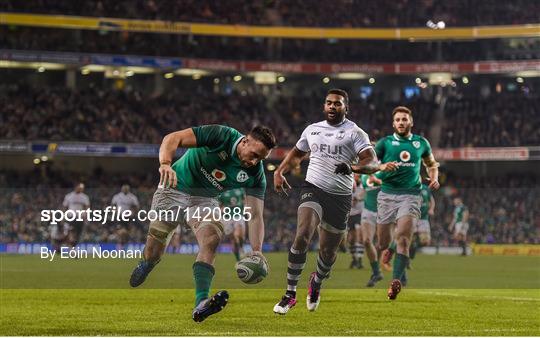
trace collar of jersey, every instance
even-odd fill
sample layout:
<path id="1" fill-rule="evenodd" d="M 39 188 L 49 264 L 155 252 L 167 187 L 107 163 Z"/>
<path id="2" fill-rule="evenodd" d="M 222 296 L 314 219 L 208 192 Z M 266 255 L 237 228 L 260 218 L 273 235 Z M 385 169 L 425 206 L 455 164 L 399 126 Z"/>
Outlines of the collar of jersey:
<path id="1" fill-rule="evenodd" d="M 326 124 L 331 127 L 337 128 L 341 126 L 347 122 L 348 120 L 347 118 L 343 118 L 345 119 L 340 123 L 336 125 L 332 125 L 328 123 L 329 122 L 325 120 Z"/>
<path id="2" fill-rule="evenodd" d="M 397 133 L 394 133 L 393 136 L 395 139 L 399 141 L 400 140 L 411 140 L 413 136 L 412 132 L 411 135 L 408 137 L 407 138 L 399 136 Z"/>
<path id="3" fill-rule="evenodd" d="M 238 143 L 246 136 L 242 135 L 235 141 L 235 143 L 233 145 L 231 154 L 231 158 L 237 160 L 239 160 L 239 158 L 237 154 L 237 149 Z"/>

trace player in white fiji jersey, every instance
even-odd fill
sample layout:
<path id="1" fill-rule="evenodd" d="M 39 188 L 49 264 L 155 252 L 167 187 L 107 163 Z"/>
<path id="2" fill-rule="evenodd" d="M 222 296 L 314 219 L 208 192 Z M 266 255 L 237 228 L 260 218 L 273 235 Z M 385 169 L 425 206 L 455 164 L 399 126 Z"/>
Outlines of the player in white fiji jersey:
<path id="1" fill-rule="evenodd" d="M 130 185 L 124 184 L 121 188 L 121 192 L 114 195 L 111 202 L 112 205 L 117 207 L 119 214 L 126 210 L 132 210 L 131 218 L 133 218 L 134 213 L 139 209 L 139 203 L 138 199 L 134 194 L 130 192 Z M 117 226 L 116 232 L 117 236 L 118 244 L 120 248 L 128 242 L 129 238 L 129 234 L 128 230 L 130 222 L 128 221 L 122 221 L 115 225 Z"/>
<path id="2" fill-rule="evenodd" d="M 355 174 L 355 180 L 353 187 L 352 202 L 349 220 L 348 221 L 348 228 L 347 239 L 349 246 L 349 250 L 352 259 L 350 265 L 350 269 L 355 268 L 362 269 L 363 267 L 362 260 L 364 252 L 364 248 L 361 229 L 361 215 L 363 210 L 365 190 L 363 189 L 359 174 Z"/>
<path id="3" fill-rule="evenodd" d="M 67 210 L 71 210 L 75 211 L 80 210 L 85 210 L 90 208 L 90 200 L 88 196 L 84 192 L 85 187 L 83 183 L 80 183 L 75 186 L 75 190 L 67 194 L 64 198 L 63 203 L 63 207 Z M 80 240 L 82 233 L 84 225 L 84 221 L 78 221 L 76 217 L 75 220 L 69 223 L 68 232 L 68 245 L 72 247 L 76 246 Z"/>
<path id="4" fill-rule="evenodd" d="M 275 313 L 285 315 L 296 303 L 296 294 L 297 284 L 305 264 L 308 247 L 315 230 L 319 228 L 320 246 L 316 271 L 311 274 L 308 285 L 307 308 L 312 312 L 318 307 L 322 281 L 327 278 L 335 261 L 338 247 L 347 229 L 347 220 L 351 209 L 353 180 L 353 173 L 373 173 L 380 170 L 390 171 L 398 168 L 395 162 L 379 165 L 368 135 L 353 122 L 345 118 L 348 110 L 348 95 L 344 90 L 332 89 L 327 94 L 324 104 L 325 120 L 308 126 L 303 132 L 295 147 L 289 152 L 274 174 L 274 190 L 285 193 L 291 188 L 283 174 L 298 166 L 309 152 L 310 160 L 298 210 L 296 235 L 288 256 L 287 285 L 286 293 L 273 309 Z"/>

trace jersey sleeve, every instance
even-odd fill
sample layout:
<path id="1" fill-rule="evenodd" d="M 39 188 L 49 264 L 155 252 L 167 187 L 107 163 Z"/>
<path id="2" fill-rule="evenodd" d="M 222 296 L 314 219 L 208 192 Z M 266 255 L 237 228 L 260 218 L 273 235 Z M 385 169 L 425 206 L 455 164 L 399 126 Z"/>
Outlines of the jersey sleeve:
<path id="1" fill-rule="evenodd" d="M 428 140 L 424 138 L 423 137 L 424 145 L 424 150 L 422 154 L 422 158 L 429 156 L 432 154 L 432 149 L 430 144 Z"/>
<path id="2" fill-rule="evenodd" d="M 246 191 L 246 195 L 254 196 L 255 197 L 259 199 L 264 200 L 265 196 L 266 186 L 267 186 L 266 179 L 262 165 L 261 164 L 261 169 L 258 174 L 254 182 L 253 186 L 245 189 Z"/>
<path id="3" fill-rule="evenodd" d="M 197 147 L 207 146 L 211 148 L 216 147 L 222 145 L 226 141 L 227 137 L 231 136 L 233 129 L 225 126 L 217 125 L 202 125 L 204 126 L 191 127 L 194 133 L 197 141 Z"/>
<path id="4" fill-rule="evenodd" d="M 375 147 L 375 151 L 377 156 L 380 161 L 383 159 L 385 151 L 384 138 L 382 138 L 376 143 Z"/>
<path id="5" fill-rule="evenodd" d="M 369 138 L 368 134 L 358 127 L 354 133 L 353 131 L 353 144 L 356 155 L 357 154 L 366 149 L 371 148 L 372 148 Z"/>
<path id="6" fill-rule="evenodd" d="M 135 195 L 132 195 L 133 203 L 136 208 L 139 208 L 140 207 L 138 199 Z"/>
<path id="7" fill-rule="evenodd" d="M 86 194 L 84 199 L 85 201 L 85 205 L 89 207 L 90 205 L 90 200 L 88 196 Z"/>
<path id="8" fill-rule="evenodd" d="M 302 133 L 300 138 L 295 145 L 297 149 L 304 152 L 308 152 L 311 150 L 310 149 L 307 138 L 308 132 L 309 127 L 307 127 Z"/>
<path id="9" fill-rule="evenodd" d="M 118 204 L 117 199 L 118 195 L 114 195 L 111 202 L 111 205 L 116 205 Z"/>
<path id="10" fill-rule="evenodd" d="M 68 195 L 65 195 L 62 205 L 67 208 L 69 204 L 68 197 L 69 195 L 70 197 L 69 193 Z"/>
<path id="11" fill-rule="evenodd" d="M 385 172 L 381 171 L 378 171 L 374 174 L 373 174 L 375 177 L 382 180 L 385 175 Z"/>

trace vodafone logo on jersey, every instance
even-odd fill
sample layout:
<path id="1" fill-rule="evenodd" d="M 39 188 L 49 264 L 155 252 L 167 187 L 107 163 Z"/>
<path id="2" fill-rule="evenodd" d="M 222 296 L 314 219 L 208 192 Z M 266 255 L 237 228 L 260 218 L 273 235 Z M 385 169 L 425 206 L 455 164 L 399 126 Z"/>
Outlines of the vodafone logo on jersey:
<path id="1" fill-rule="evenodd" d="M 218 169 L 214 169 L 211 174 L 217 181 L 221 182 L 225 180 L 226 178 L 226 173 Z"/>
<path id="2" fill-rule="evenodd" d="M 410 160 L 411 156 L 409 152 L 407 151 L 404 151 L 400 152 L 399 156 L 401 161 L 406 162 L 408 162 Z"/>

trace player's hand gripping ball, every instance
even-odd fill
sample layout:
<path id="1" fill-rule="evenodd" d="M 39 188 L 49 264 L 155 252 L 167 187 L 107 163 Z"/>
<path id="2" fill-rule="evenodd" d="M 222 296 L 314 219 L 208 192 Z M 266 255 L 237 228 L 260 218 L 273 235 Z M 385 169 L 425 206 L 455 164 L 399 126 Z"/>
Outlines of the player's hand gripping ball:
<path id="1" fill-rule="evenodd" d="M 268 274 L 269 267 L 265 257 L 259 253 L 254 253 L 249 255 L 237 262 L 235 266 L 238 277 L 242 282 L 249 284 L 256 284 L 262 281 Z"/>

